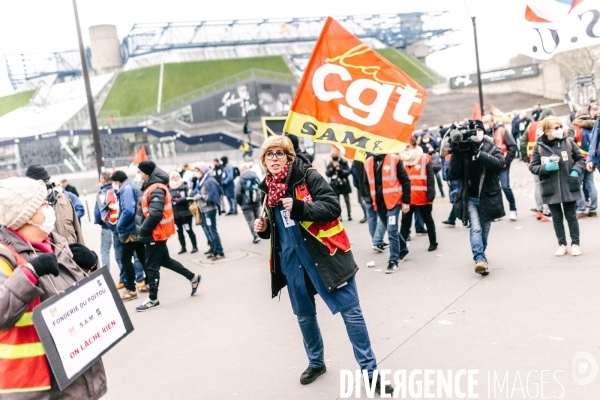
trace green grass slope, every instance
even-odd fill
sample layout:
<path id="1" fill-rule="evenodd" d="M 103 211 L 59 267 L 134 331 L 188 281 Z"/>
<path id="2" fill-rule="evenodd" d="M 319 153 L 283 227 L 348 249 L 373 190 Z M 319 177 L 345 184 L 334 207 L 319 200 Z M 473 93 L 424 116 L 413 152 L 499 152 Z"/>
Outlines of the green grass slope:
<path id="1" fill-rule="evenodd" d="M 421 85 L 429 86 L 428 85 L 437 79 L 436 74 L 430 70 L 423 64 L 415 58 L 405 53 L 392 48 L 387 48 L 385 49 L 381 49 L 375 50 L 381 55 L 393 64 L 397 66 L 414 80 Z"/>
<path id="2" fill-rule="evenodd" d="M 269 57 L 246 58 L 240 59 L 214 60 L 198 62 L 190 62 L 170 64 L 165 64 L 163 92 L 162 100 L 165 101 L 226 78 L 252 68 L 290 74 L 291 72 L 284 61 L 281 56 L 271 56 Z"/>
<path id="3" fill-rule="evenodd" d="M 107 98 L 102 107 L 102 111 L 111 110 L 119 110 L 121 116 L 127 116 L 149 107 L 156 105 L 158 93 L 159 66 L 152 66 L 150 67 L 121 72 L 118 76 Z"/>
<path id="4" fill-rule="evenodd" d="M 252 68 L 290 74 L 290 71 L 281 56 L 263 57 L 192 62 L 165 64 L 164 69 L 162 98 L 163 102 L 236 74 Z M 122 117 L 134 114 L 147 108 L 156 105 L 157 101 L 160 66 L 153 66 L 145 68 L 122 72 L 117 78 L 103 106 L 101 111 L 119 110 Z"/>
<path id="5" fill-rule="evenodd" d="M 21 92 L 6 96 L 0 97 L 0 117 L 14 110 L 24 106 L 28 104 L 35 92 L 36 91 L 31 91 Z"/>

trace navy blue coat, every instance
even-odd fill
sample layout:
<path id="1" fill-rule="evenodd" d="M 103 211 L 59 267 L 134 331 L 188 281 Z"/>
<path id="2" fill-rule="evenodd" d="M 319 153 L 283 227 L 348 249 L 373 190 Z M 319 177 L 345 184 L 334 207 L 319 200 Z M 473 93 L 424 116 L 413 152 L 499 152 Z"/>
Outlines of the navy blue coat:
<path id="1" fill-rule="evenodd" d="M 117 197 L 119 201 L 119 214 L 117 224 L 117 230 L 119 237 L 125 237 L 133 234 L 137 234 L 137 231 L 135 223 L 135 219 L 137 200 L 140 194 L 140 189 L 130 181 L 125 180 L 117 193 Z"/>

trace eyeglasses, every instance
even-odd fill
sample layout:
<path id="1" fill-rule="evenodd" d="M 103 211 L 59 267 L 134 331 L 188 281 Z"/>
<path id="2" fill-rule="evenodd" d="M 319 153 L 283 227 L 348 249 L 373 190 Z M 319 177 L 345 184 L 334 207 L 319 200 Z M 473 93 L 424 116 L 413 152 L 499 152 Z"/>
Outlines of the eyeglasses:
<path id="1" fill-rule="evenodd" d="M 558 126 L 554 127 L 555 132 L 557 130 L 563 129 L 563 126 Z"/>
<path id="2" fill-rule="evenodd" d="M 285 157 L 287 155 L 282 151 L 278 151 L 275 153 L 274 153 L 270 151 L 265 154 L 264 158 L 268 160 L 272 160 L 276 157 L 277 159 L 281 159 Z"/>

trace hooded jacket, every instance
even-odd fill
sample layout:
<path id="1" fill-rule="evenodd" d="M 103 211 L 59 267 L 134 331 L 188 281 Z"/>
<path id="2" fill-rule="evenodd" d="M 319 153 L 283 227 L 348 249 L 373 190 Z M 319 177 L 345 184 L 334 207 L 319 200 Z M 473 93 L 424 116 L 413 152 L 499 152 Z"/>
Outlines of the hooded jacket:
<path id="1" fill-rule="evenodd" d="M 63 237 L 70 243 L 78 243 L 85 245 L 82 231 L 79 223 L 79 219 L 74 208 L 74 206 L 70 199 L 63 193 L 57 193 L 57 200 L 53 207 L 56 215 L 56 220 L 54 232 Z"/>
<path id="2" fill-rule="evenodd" d="M 341 209 L 338 197 L 323 177 L 301 158 L 296 158 L 288 175 L 288 186 L 292 191 L 294 199 L 290 217 L 294 221 L 330 222 L 340 217 Z M 300 228 L 301 234 L 306 245 L 307 250 L 315 264 L 315 267 L 329 292 L 333 291 L 354 276 L 358 269 L 351 251 L 344 252 L 338 251 L 332 256 L 327 248 L 304 229 Z M 257 234 L 264 239 L 270 239 L 270 246 L 272 262 L 271 279 L 272 297 L 276 297 L 282 288 L 286 286 L 286 279 L 282 272 L 279 254 L 281 250 L 275 218 L 268 217 L 266 231 Z M 313 202 L 308 204 L 296 198 L 295 187 L 302 183 L 306 184 L 311 195 Z M 263 193 L 263 200 L 268 191 L 266 181 L 262 181 L 259 187 Z M 270 216 L 275 212 L 275 208 L 271 207 L 267 210 Z"/>
<path id="3" fill-rule="evenodd" d="M 589 151 L 592 134 L 592 130 L 594 126 L 596 121 L 590 117 L 586 115 L 582 115 L 573 121 L 573 125 L 576 125 L 582 128 L 581 131 L 581 139 L 580 148 L 585 151 Z"/>
<path id="4" fill-rule="evenodd" d="M 248 170 L 241 174 L 235 186 L 235 193 L 236 201 L 240 206 L 242 210 L 246 210 L 253 209 L 260 206 L 260 197 L 254 202 L 248 202 L 247 196 L 244 196 L 244 192 L 246 189 L 246 184 L 248 180 L 258 183 L 259 185 L 261 181 L 255 172 L 250 170 Z"/>
<path id="5" fill-rule="evenodd" d="M 590 145 L 587 162 L 590 162 L 594 164 L 595 168 L 600 169 L 600 155 L 599 150 L 600 140 L 599 136 L 600 128 L 600 119 L 597 119 L 592 129 L 590 141 Z"/>
<path id="6" fill-rule="evenodd" d="M 499 174 L 503 167 L 505 162 L 502 151 L 493 143 L 493 139 L 485 134 L 475 161 L 472 155 L 465 155 L 453 152 L 450 159 L 448 171 L 448 177 L 452 180 L 458 180 L 458 191 L 454 201 L 454 208 L 457 216 L 464 224 L 469 220 L 468 209 L 469 189 L 471 185 L 477 185 L 479 197 L 479 215 L 481 223 L 484 224 L 505 215 L 503 202 L 499 180 Z M 475 168 L 478 181 L 470 182 L 470 171 Z"/>
<path id="7" fill-rule="evenodd" d="M 139 187 L 138 187 L 129 180 L 125 180 L 122 184 L 117 193 L 117 197 L 119 202 L 119 212 L 117 224 L 117 232 L 119 237 L 122 238 L 126 237 L 130 235 L 137 234 L 137 229 L 135 224 L 136 206 L 139 197 L 140 191 Z"/>
<path id="8" fill-rule="evenodd" d="M 571 138 L 565 138 L 552 140 L 548 140 L 547 136 L 543 135 L 537 140 L 533 150 L 531 163 L 529 168 L 532 173 L 540 177 L 540 187 L 542 199 L 545 204 L 555 204 L 574 201 L 581 199 L 581 190 L 579 178 L 570 176 L 570 173 L 574 170 L 578 171 L 579 175 L 582 175 L 585 169 L 585 160 L 578 147 Z M 553 155 L 559 156 L 559 167 L 558 171 L 548 172 L 545 169 L 546 159 Z"/>
<path id="9" fill-rule="evenodd" d="M 56 294 L 53 284 L 59 292 L 85 277 L 82 272 L 69 257 L 72 255 L 65 239 L 52 231 L 49 236 L 49 240 L 63 250 L 54 249 L 59 266 L 59 273 L 58 277 L 50 276 L 43 276 L 35 286 L 17 265 L 14 255 L 5 250 L 0 250 L 0 257 L 11 265 L 14 272 L 8 278 L 0 273 L 0 330 L 10 330 L 26 311 L 30 303 L 38 297 L 43 301 Z M 106 377 L 102 361 L 99 360 L 63 391 L 60 391 L 53 374 L 51 389 L 41 392 L 0 394 L 0 398 L 8 400 L 28 400 L 81 399 L 98 399 L 107 393 Z M 28 261 L 36 257 L 31 247 L 18 236 L 3 226 L 0 230 L 0 242 L 13 249 Z"/>
<path id="10" fill-rule="evenodd" d="M 333 160 L 328 164 L 326 172 L 326 176 L 330 178 L 330 185 L 334 191 L 338 196 L 351 193 L 351 187 L 349 179 L 350 173 L 350 168 L 346 160 L 340 158 L 334 162 Z M 335 179 L 331 179 L 335 176 Z"/>
<path id="11" fill-rule="evenodd" d="M 165 190 L 158 188 L 154 189 L 149 195 L 148 200 L 148 207 L 149 211 L 147 217 L 144 216 L 141 203 L 145 190 L 153 184 L 160 183 L 168 186 L 169 178 L 168 174 L 164 171 L 157 167 L 152 173 L 146 183 L 142 186 L 141 193 L 138 199 L 135 220 L 135 224 L 137 229 L 139 242 L 149 243 L 155 241 L 152 235 L 154 228 L 161 222 L 163 215 L 165 198 L 166 194 Z"/>
<path id="12" fill-rule="evenodd" d="M 103 210 L 100 208 L 105 206 L 105 204 L 99 204 L 100 197 L 106 198 L 108 191 L 112 189 L 112 185 L 113 184 L 109 183 L 102 186 L 98 195 L 96 199 L 94 210 L 94 224 L 100 225 L 104 229 L 110 229 L 112 230 L 114 226 L 110 224 L 105 223 L 101 218 L 106 214 L 107 210 Z"/>

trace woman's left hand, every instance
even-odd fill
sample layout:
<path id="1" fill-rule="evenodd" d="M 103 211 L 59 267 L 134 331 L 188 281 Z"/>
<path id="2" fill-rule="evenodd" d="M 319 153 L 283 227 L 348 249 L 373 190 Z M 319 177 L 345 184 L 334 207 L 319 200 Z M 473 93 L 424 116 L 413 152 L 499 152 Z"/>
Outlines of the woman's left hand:
<path id="1" fill-rule="evenodd" d="M 287 211 L 291 211 L 293 206 L 293 198 L 289 197 L 287 198 L 282 198 L 280 201 L 282 205 Z"/>

